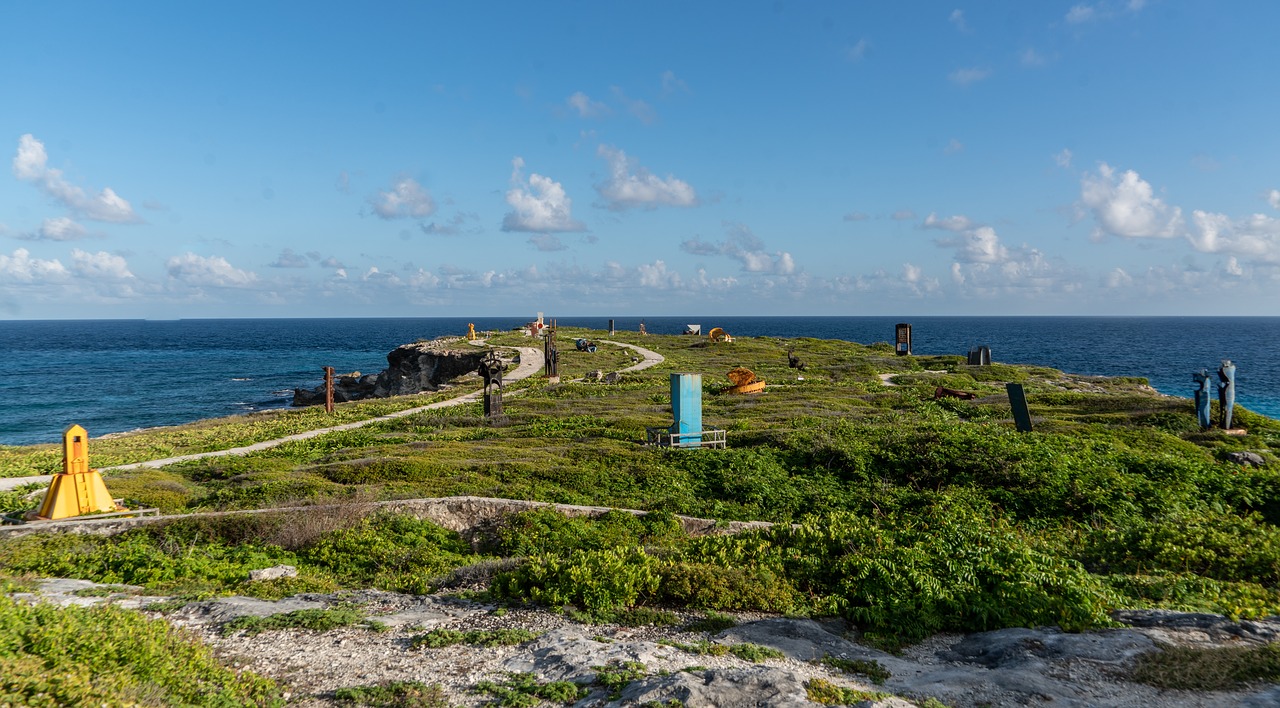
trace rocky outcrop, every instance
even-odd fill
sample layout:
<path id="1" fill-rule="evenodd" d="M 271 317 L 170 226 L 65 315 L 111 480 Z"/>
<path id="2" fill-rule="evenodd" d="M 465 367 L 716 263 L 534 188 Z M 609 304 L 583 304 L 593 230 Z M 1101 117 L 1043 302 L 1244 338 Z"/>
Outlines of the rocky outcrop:
<path id="1" fill-rule="evenodd" d="M 1178 691 L 1131 683 L 1127 668 L 1136 657 L 1168 645 L 1230 646 L 1267 644 L 1275 635 L 1276 621 L 1235 622 L 1223 616 L 1152 610 L 1118 612 L 1115 618 L 1131 627 L 1070 634 L 1055 628 L 1011 628 L 966 635 L 938 635 L 894 655 L 863 645 L 845 622 L 741 615 L 739 625 L 712 635 L 678 625 L 637 627 L 579 624 L 563 613 L 520 607 L 502 608 L 446 596 L 407 595 L 370 589 L 332 594 L 301 594 L 276 601 L 239 597 L 192 601 L 172 610 L 167 619 L 196 631 L 221 654 L 234 657 L 246 668 L 287 681 L 300 706 L 328 705 L 336 688 L 399 681 L 438 683 L 460 705 L 475 706 L 489 699 L 476 688 L 480 681 L 504 681 L 517 672 L 540 682 L 573 681 L 587 690 L 578 708 L 619 708 L 675 702 L 709 708 L 818 707 L 807 691 L 817 679 L 857 692 L 863 698 L 852 705 L 879 708 L 918 706 L 932 698 L 954 708 L 1052 706 L 1073 708 L 1222 707 L 1258 708 L 1280 705 L 1279 686 L 1253 685 L 1234 691 Z M 224 625 L 238 617 L 353 606 L 377 622 L 382 632 L 355 625 L 322 632 L 294 629 L 255 634 L 223 631 Z M 124 608 L 153 607 L 165 597 L 143 595 L 140 586 L 100 585 L 85 580 L 49 579 L 14 597 L 70 605 L 109 603 Z M 537 636 L 518 645 L 485 647 L 465 644 L 436 648 L 415 647 L 414 638 L 434 628 L 465 630 L 519 629 Z M 687 646 L 747 642 L 777 649 L 784 655 L 757 663 L 729 654 L 691 652 Z M 887 675 L 882 685 L 819 662 L 824 656 L 875 662 Z M 608 689 L 600 681 L 600 673 L 609 667 L 628 668 L 632 679 Z M 702 613 L 683 613 L 682 622 L 700 617 Z"/>
<path id="2" fill-rule="evenodd" d="M 433 340 L 401 345 L 387 355 L 389 367 L 377 375 L 354 373 L 335 376 L 334 387 L 334 402 L 343 402 L 412 394 L 438 390 L 446 383 L 456 378 L 476 371 L 487 352 L 473 347 L 460 348 L 453 346 L 454 340 Z M 322 385 L 312 389 L 294 389 L 293 406 L 306 406 L 324 404 L 326 388 Z"/>

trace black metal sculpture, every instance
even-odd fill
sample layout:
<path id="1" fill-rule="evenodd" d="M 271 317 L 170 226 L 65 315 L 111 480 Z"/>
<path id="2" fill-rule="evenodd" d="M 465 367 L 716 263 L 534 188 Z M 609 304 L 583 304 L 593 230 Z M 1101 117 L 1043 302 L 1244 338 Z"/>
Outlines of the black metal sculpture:
<path id="1" fill-rule="evenodd" d="M 502 374 L 507 367 L 492 350 L 480 363 L 479 372 L 484 382 L 483 400 L 485 417 L 494 422 L 501 422 L 506 420 L 503 410 L 502 393 Z"/>

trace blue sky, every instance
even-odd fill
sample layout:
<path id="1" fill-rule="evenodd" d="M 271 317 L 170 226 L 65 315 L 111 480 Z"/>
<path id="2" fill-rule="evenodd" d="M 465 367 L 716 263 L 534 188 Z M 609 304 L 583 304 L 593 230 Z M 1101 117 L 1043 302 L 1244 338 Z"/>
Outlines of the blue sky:
<path id="1" fill-rule="evenodd" d="M 10 159 L 0 177 L 0 318 L 387 316 L 757 314 L 1275 314 L 1280 303 L 1280 182 L 1279 3 L 1101 0 L 1094 2 L 448 3 L 15 3 L 0 27 L 0 143 Z"/>

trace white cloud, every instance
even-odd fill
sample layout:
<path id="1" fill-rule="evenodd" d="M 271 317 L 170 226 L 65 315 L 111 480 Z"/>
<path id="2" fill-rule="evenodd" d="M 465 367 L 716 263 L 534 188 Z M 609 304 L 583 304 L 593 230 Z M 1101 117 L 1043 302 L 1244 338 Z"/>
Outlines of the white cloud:
<path id="1" fill-rule="evenodd" d="M 901 209 L 892 213 L 890 216 L 893 220 L 901 221 L 910 220 L 914 220 L 916 216 L 913 210 L 907 209 Z"/>
<path id="2" fill-rule="evenodd" d="M 532 245 L 539 251 L 548 252 L 566 250 L 567 246 L 563 243 L 559 237 L 553 234 L 537 234 L 528 238 L 528 242 Z"/>
<path id="3" fill-rule="evenodd" d="M 1112 289 L 1129 287 L 1133 284 L 1134 280 L 1124 269 L 1118 267 L 1111 270 L 1105 277 L 1105 283 L 1106 287 Z"/>
<path id="4" fill-rule="evenodd" d="M 770 253 L 765 250 L 763 242 L 745 225 L 727 222 L 723 224 L 728 234 L 724 241 L 717 243 L 703 241 L 697 237 L 684 241 L 681 245 L 681 250 L 694 255 L 722 255 L 741 262 L 743 272 L 779 275 L 791 275 L 796 273 L 796 265 L 790 252 L 777 251 Z"/>
<path id="5" fill-rule="evenodd" d="M 1065 148 L 1061 151 L 1054 155 L 1053 159 L 1060 168 L 1067 169 L 1071 167 L 1073 156 L 1072 152 L 1069 149 Z"/>
<path id="6" fill-rule="evenodd" d="M 594 118 L 607 115 L 611 112 L 607 105 L 601 102 L 593 100 L 583 92 L 579 91 L 571 95 L 567 100 L 567 104 L 582 118 Z"/>
<path id="7" fill-rule="evenodd" d="M 615 99 L 622 104 L 629 113 L 645 124 L 652 124 L 656 119 L 656 113 L 652 107 L 645 101 L 638 99 L 631 99 L 620 87 L 612 86 L 611 89 Z"/>
<path id="8" fill-rule="evenodd" d="M 415 218 L 424 218 L 434 213 L 436 209 L 435 203 L 429 192 L 413 179 L 409 177 L 401 177 L 395 181 L 390 190 L 380 192 L 375 196 L 369 198 L 369 202 L 378 216 L 384 219 Z"/>
<path id="9" fill-rule="evenodd" d="M 1072 7 L 1065 16 L 1066 21 L 1071 24 L 1080 24 L 1095 19 L 1097 13 L 1095 8 L 1086 4 L 1079 4 Z"/>
<path id="10" fill-rule="evenodd" d="M 853 222 L 864 221 L 870 218 L 869 214 L 859 211 L 856 211 L 845 214 L 842 219 L 847 222 Z"/>
<path id="11" fill-rule="evenodd" d="M 233 288 L 242 288 L 254 285 L 257 281 L 256 274 L 233 267 L 225 258 L 218 256 L 203 257 L 190 252 L 169 258 L 166 262 L 166 269 L 170 278 L 191 286 L 211 286 Z"/>
<path id="12" fill-rule="evenodd" d="M 1240 219 L 1231 219 L 1228 215 L 1195 210 L 1192 214 L 1192 227 L 1187 238 L 1196 250 L 1208 253 L 1223 253 L 1251 258 L 1257 261 L 1280 263 L 1280 220 L 1263 214 L 1256 214 Z"/>
<path id="13" fill-rule="evenodd" d="M 1039 53 L 1033 48 L 1027 48 L 1019 53 L 1019 60 L 1022 65 L 1026 67 L 1035 67 L 1044 65 L 1046 61 L 1045 57 Z"/>
<path id="14" fill-rule="evenodd" d="M 950 14 L 948 19 L 960 32 L 968 32 L 969 30 L 962 9 L 955 9 Z"/>
<path id="15" fill-rule="evenodd" d="M 867 39 L 861 38 L 859 41 L 845 51 L 846 58 L 851 61 L 858 62 L 864 58 L 870 46 Z"/>
<path id="16" fill-rule="evenodd" d="M 605 200 L 610 210 L 619 211 L 633 207 L 654 208 L 661 205 L 688 207 L 697 205 L 698 201 L 694 187 L 670 174 L 664 179 L 657 176 L 627 157 L 622 150 L 601 144 L 596 153 L 609 164 L 609 180 L 596 185 L 596 189 Z"/>
<path id="17" fill-rule="evenodd" d="M 121 280 L 135 279 L 134 275 L 129 269 L 126 259 L 120 256 L 101 251 L 94 253 L 89 253 L 76 248 L 72 250 L 72 270 L 78 277 L 90 279 Z"/>
<path id="18" fill-rule="evenodd" d="M 14 281 L 26 283 L 50 280 L 60 280 L 66 277 L 69 271 L 56 259 L 46 260 L 30 257 L 30 253 L 26 249 L 18 248 L 10 255 L 0 254 L 0 284 L 8 284 L 3 281 Z"/>
<path id="19" fill-rule="evenodd" d="M 949 155 L 958 153 L 963 151 L 965 147 L 963 143 L 954 138 L 952 138 L 947 145 L 943 148 L 943 152 Z"/>
<path id="20" fill-rule="evenodd" d="M 1117 176 L 1116 171 L 1105 163 L 1101 163 L 1097 174 L 1086 173 L 1082 179 L 1081 201 L 1092 213 L 1096 222 L 1095 236 L 1106 234 L 1129 238 L 1169 238 L 1182 233 L 1183 221 L 1180 208 L 1169 206 L 1155 196 L 1152 186 L 1131 169 Z"/>
<path id="21" fill-rule="evenodd" d="M 269 264 L 268 267 L 277 268 L 305 268 L 309 267 L 309 260 L 304 256 L 293 252 L 292 249 L 284 248 L 275 261 Z"/>
<path id="22" fill-rule="evenodd" d="M 657 260 L 652 264 L 639 264 L 636 269 L 639 277 L 639 283 L 640 287 L 663 289 L 675 289 L 681 287 L 682 280 L 678 272 L 670 271 L 663 260 Z"/>
<path id="23" fill-rule="evenodd" d="M 24 240 L 73 241 L 85 238 L 88 234 L 87 230 L 80 224 L 67 217 L 45 218 L 38 232 L 31 234 L 24 234 L 18 237 Z"/>
<path id="24" fill-rule="evenodd" d="M 1280 210 L 1280 189 L 1271 189 L 1267 195 L 1267 202 L 1273 209 Z"/>
<path id="25" fill-rule="evenodd" d="M 930 213 L 923 222 L 924 228 L 930 228 L 946 230 L 956 232 L 962 232 L 972 228 L 976 225 L 967 217 L 962 215 L 956 215 L 944 218 L 938 218 L 935 213 Z"/>
<path id="26" fill-rule="evenodd" d="M 969 67 L 955 70 L 948 77 L 954 84 L 965 87 L 982 80 L 986 78 L 992 73 L 990 69 L 979 67 Z"/>
<path id="27" fill-rule="evenodd" d="M 19 141 L 18 150 L 12 162 L 13 173 L 19 180 L 31 182 L 51 197 L 83 218 L 98 221 L 118 223 L 132 223 L 141 221 L 129 203 L 110 188 L 104 188 L 97 196 L 90 196 L 81 188 L 66 181 L 60 169 L 48 167 L 48 157 L 43 143 L 30 134 L 24 134 Z"/>
<path id="28" fill-rule="evenodd" d="M 681 79 L 677 77 L 673 71 L 669 70 L 663 72 L 661 79 L 663 95 L 669 95 L 676 93 L 691 93 L 687 84 Z"/>
<path id="29" fill-rule="evenodd" d="M 571 200 L 566 194 L 561 184 L 536 173 L 532 173 L 526 182 L 522 174 L 524 160 L 518 156 L 512 160 L 513 167 L 511 179 L 513 188 L 506 193 L 506 201 L 513 210 L 505 215 L 502 226 L 503 231 L 535 232 L 540 233 L 585 231 L 585 225 L 571 216 Z"/>
<path id="30" fill-rule="evenodd" d="M 422 232 L 429 235 L 456 235 L 464 233 L 478 233 L 482 230 L 477 226 L 468 227 L 466 224 L 468 220 L 479 220 L 479 215 L 473 212 L 458 212 L 446 222 L 442 223 L 434 221 L 428 224 L 420 224 Z"/>
<path id="31" fill-rule="evenodd" d="M 1225 273 L 1231 276 L 1241 277 L 1245 274 L 1236 257 L 1229 257 L 1223 269 Z"/>

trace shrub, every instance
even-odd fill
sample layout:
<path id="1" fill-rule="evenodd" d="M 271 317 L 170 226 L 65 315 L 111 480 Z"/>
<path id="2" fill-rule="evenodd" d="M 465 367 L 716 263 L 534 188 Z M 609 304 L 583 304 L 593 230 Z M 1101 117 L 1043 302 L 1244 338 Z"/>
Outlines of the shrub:
<path id="1" fill-rule="evenodd" d="M 665 565 L 660 570 L 661 580 L 657 595 L 661 601 L 703 609 L 778 612 L 789 612 L 794 606 L 795 590 L 786 579 L 766 568 L 752 567 L 727 567 L 695 562 L 678 562 Z"/>
<path id="2" fill-rule="evenodd" d="M 129 704 L 209 706 L 248 705 L 284 705 L 277 685 L 248 671 L 237 673 L 220 665 L 210 650 L 186 631 L 171 627 L 166 621 L 149 619 L 139 613 L 106 605 L 94 607 L 59 607 L 43 603 L 21 603 L 0 595 L 0 705 L 48 707 L 78 705 L 122 705 Z"/>
<path id="3" fill-rule="evenodd" d="M 406 515 L 381 514 L 363 521 L 354 527 L 330 533 L 299 553 L 302 559 L 331 573 L 343 583 L 355 586 L 372 586 L 387 590 L 423 594 L 430 591 L 432 579 L 456 568 L 479 560 L 459 535 L 435 525 Z"/>
<path id="4" fill-rule="evenodd" d="M 605 611 L 634 605 L 642 594 L 651 594 L 656 590 L 660 581 L 657 561 L 638 547 L 588 551 L 575 551 L 566 558 L 550 554 L 538 554 L 515 570 L 497 574 L 491 589 L 496 596 L 530 601 L 551 606 L 573 605 L 591 612 Z"/>

